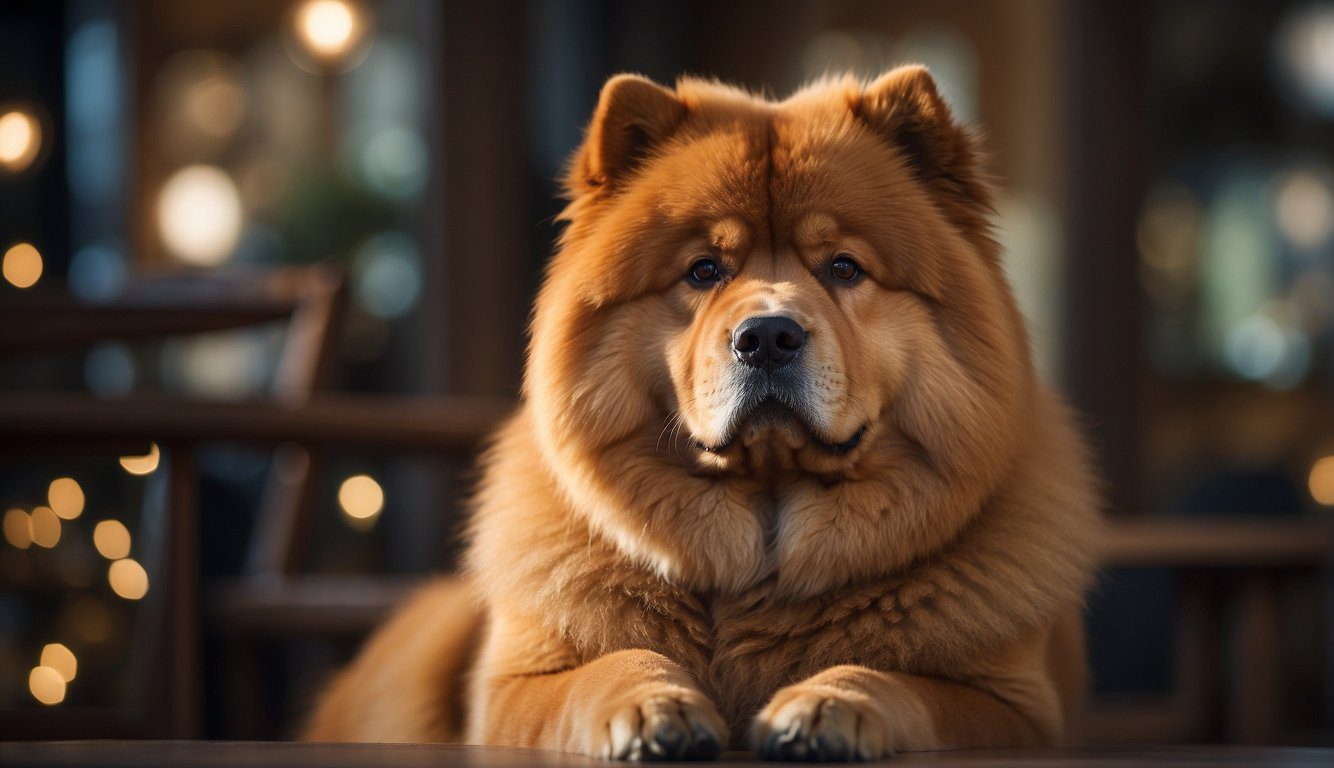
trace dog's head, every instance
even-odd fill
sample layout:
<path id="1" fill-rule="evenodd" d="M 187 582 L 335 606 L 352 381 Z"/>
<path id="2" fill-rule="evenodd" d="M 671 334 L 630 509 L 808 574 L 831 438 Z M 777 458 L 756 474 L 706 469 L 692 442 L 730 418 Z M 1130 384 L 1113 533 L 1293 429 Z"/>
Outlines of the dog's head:
<path id="1" fill-rule="evenodd" d="M 987 227 L 990 199 L 973 140 L 954 120 L 924 68 L 904 66 L 865 86 L 849 78 L 820 82 L 777 104 L 720 85 L 685 79 L 672 91 L 637 76 L 619 76 L 608 82 L 568 179 L 567 229 L 538 302 L 526 385 L 546 450 L 558 467 L 573 467 L 565 489 L 615 494 L 624 520 L 597 520 L 604 528 L 634 532 L 646 521 L 634 519 L 636 498 L 671 490 L 677 476 L 733 489 L 731 499 L 771 518 L 793 505 L 793 488 L 855 483 L 906 515 L 935 516 L 902 523 L 932 541 L 952 534 L 996 481 L 1012 449 L 1032 381 L 1026 338 Z M 652 468 L 663 488 L 647 488 L 633 469 L 589 468 L 609 453 Z M 792 526 L 793 520 L 764 519 L 763 525 Z"/>

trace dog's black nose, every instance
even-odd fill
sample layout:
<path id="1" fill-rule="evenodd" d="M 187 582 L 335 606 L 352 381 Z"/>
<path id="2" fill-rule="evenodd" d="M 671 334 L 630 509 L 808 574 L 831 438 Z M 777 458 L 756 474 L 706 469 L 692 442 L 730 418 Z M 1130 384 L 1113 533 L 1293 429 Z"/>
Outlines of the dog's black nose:
<path id="1" fill-rule="evenodd" d="M 737 326 L 732 338 L 733 349 L 738 360 L 749 366 L 763 369 L 770 373 L 792 362 L 798 355 L 806 340 L 806 333 L 803 327 L 787 316 L 750 317 Z"/>

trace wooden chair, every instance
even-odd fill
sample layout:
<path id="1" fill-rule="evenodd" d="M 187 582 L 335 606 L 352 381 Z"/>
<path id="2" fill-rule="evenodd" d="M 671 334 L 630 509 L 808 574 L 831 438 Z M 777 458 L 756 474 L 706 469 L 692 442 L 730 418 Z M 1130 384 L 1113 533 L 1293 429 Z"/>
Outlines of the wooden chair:
<path id="1" fill-rule="evenodd" d="M 1165 568 L 1181 574 L 1182 591 L 1176 627 L 1173 689 L 1165 698 L 1125 702 L 1091 702 L 1084 724 L 1086 739 L 1096 742 L 1199 742 L 1223 733 L 1229 741 L 1247 744 L 1275 744 L 1283 741 L 1279 591 L 1283 580 L 1316 573 L 1334 563 L 1334 521 L 1315 519 L 1137 519 L 1114 522 L 1104 542 L 1104 564 L 1110 568 Z M 1332 615 L 1312 624 L 1312 630 L 1327 634 L 1323 647 L 1329 647 Z"/>
<path id="2" fill-rule="evenodd" d="M 296 407 L 272 402 L 203 402 L 151 396 L 132 397 L 111 404 L 85 395 L 23 394 L 0 399 L 0 433 L 6 442 L 40 450 L 69 450 L 71 446 L 97 446 L 122 451 L 156 441 L 172 459 L 168 475 L 167 554 L 154 579 L 167 589 L 149 593 L 159 601 L 149 615 L 164 623 L 145 656 L 166 662 L 167 675 L 155 675 L 147 691 L 160 700 L 147 701 L 141 717 L 127 720 L 123 715 L 92 720 L 63 717 L 60 711 L 35 713 L 44 717 L 7 718 L 0 725 L 0 738 L 111 735 L 198 736 L 200 596 L 196 570 L 198 537 L 195 479 L 190 459 L 196 445 L 221 442 L 273 447 L 293 442 L 315 452 L 350 448 L 467 457 L 513 407 L 508 400 L 483 398 L 407 398 L 319 395 Z M 384 617 L 414 580 L 316 577 L 290 574 L 281 578 L 246 577 L 211 594 L 208 618 L 237 639 L 364 633 Z M 264 526 L 261 530 L 297 530 L 300 526 Z M 163 667 L 160 663 L 139 666 L 144 671 Z"/>
<path id="3" fill-rule="evenodd" d="M 13 297 L 0 306 L 0 358 L 105 342 L 188 335 L 285 320 L 288 327 L 270 392 L 273 404 L 298 406 L 327 381 L 345 289 L 341 270 L 327 265 L 229 276 L 177 275 L 136 279 L 109 302 L 86 303 L 51 294 Z M 139 688 L 135 712 L 128 716 L 55 710 L 31 726 L 27 712 L 6 720 L 23 733 L 41 732 L 52 719 L 73 721 L 51 731 L 62 734 L 117 732 L 193 735 L 198 732 L 198 528 L 193 451 L 199 435 L 159 440 L 153 428 L 159 421 L 157 413 L 144 413 L 143 428 L 122 438 L 97 437 L 84 430 L 61 435 L 55 429 L 22 436 L 5 428 L 7 450 L 29 457 L 42 452 L 146 453 L 150 441 L 161 442 L 165 467 L 148 481 L 157 486 L 145 498 L 162 502 L 146 511 L 148 541 L 163 542 L 160 551 L 146 553 L 156 583 L 166 587 L 152 591 L 143 617 L 149 627 L 137 647 L 135 664 L 147 673 L 134 676 Z M 276 476 L 264 493 L 262 547 L 254 559 L 280 558 L 289 536 L 306 520 L 312 467 L 309 461 Z M 120 409 L 120 402 L 104 402 L 94 406 L 99 413 Z M 9 404 L 24 402 L 26 395 L 15 393 L 5 397 Z M 168 660 L 166 675 L 147 674 L 161 668 L 157 660 Z"/>

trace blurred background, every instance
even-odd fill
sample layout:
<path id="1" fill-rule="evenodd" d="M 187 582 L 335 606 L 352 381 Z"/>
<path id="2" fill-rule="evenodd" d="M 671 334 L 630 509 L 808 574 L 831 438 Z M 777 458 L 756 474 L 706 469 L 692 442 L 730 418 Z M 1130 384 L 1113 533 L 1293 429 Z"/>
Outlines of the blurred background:
<path id="1" fill-rule="evenodd" d="M 608 74 L 629 69 L 669 83 L 682 72 L 715 76 L 780 96 L 828 70 L 873 75 L 899 62 L 926 62 L 961 119 L 985 130 L 999 187 L 999 234 L 1044 375 L 1070 393 L 1099 451 L 1114 525 L 1106 543 L 1108 567 L 1088 607 L 1094 690 L 1085 728 L 1095 740 L 1334 744 L 1334 527 L 1334 2 L 843 0 L 705 2 L 333 0 L 7 0 L 0 9 L 0 625 L 0 738 L 188 736 L 266 739 L 293 735 L 314 689 L 418 578 L 452 568 L 474 446 L 518 394 L 526 313 L 556 233 L 556 181 Z"/>

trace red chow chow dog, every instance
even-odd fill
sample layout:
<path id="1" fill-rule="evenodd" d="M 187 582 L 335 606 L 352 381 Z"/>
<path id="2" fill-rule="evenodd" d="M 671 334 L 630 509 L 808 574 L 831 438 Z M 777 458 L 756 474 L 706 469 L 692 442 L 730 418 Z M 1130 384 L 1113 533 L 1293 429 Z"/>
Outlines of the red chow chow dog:
<path id="1" fill-rule="evenodd" d="M 610 79 L 567 178 L 566 228 L 537 302 L 522 405 L 488 450 L 472 520 L 465 578 L 429 585 L 384 628 L 322 697 L 307 734 L 312 739 L 457 742 L 536 747 L 627 759 L 711 758 L 726 748 L 754 748 L 765 759 L 871 760 L 902 750 L 1056 743 L 1068 734 L 1083 686 L 1082 601 L 1093 575 L 1099 501 L 1085 448 L 1062 401 L 1035 378 L 1025 330 L 989 229 L 992 197 L 973 136 L 955 122 L 926 70 L 910 65 L 864 85 L 851 78 L 825 79 L 777 103 L 717 83 L 686 79 L 671 90 L 634 75 Z"/>

